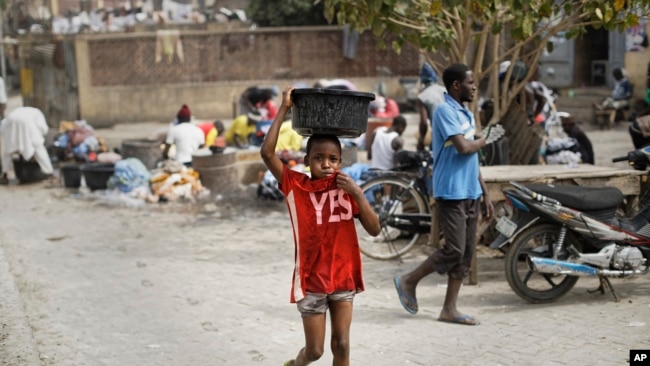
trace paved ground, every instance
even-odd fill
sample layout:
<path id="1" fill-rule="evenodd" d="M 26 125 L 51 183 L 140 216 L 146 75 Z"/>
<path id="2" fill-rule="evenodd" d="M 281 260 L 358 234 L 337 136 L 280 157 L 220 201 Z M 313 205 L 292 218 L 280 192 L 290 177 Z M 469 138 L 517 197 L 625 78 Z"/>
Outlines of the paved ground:
<path id="1" fill-rule="evenodd" d="M 0 187 L 0 344 L 0 365 L 281 365 L 284 360 L 294 356 L 303 341 L 299 313 L 288 302 L 293 247 L 287 213 L 283 205 L 258 202 L 248 190 L 235 204 L 221 201 L 207 206 L 167 205 L 124 207 L 43 184 Z M 594 279 L 581 279 L 574 290 L 554 304 L 531 305 L 516 297 L 504 280 L 503 259 L 485 251 L 479 258 L 479 285 L 462 287 L 460 308 L 483 322 L 477 328 L 435 322 L 444 296 L 446 278 L 436 275 L 425 279 L 417 291 L 421 312 L 414 316 L 406 313 L 398 302 L 392 282 L 393 276 L 410 270 L 425 257 L 416 252 L 401 263 L 363 259 L 367 291 L 356 298 L 351 340 L 353 365 L 626 365 L 630 349 L 648 348 L 650 341 L 650 277 L 612 281 L 623 301 L 614 302 L 611 296 L 585 292 L 598 286 Z M 610 131 L 595 131 L 588 133 L 597 147 L 597 164 L 609 165 L 610 156 L 622 154 L 632 146 L 623 126 Z M 129 128 L 116 127 L 111 138 L 140 137 L 151 128 L 140 126 Z M 332 364 L 328 351 L 318 365 Z"/>
<path id="2" fill-rule="evenodd" d="M 9 279 L 2 282 L 2 352 L 19 357 L 1 359 L 11 365 L 48 365 L 278 365 L 295 353 L 302 341 L 300 321 L 294 306 L 288 304 L 288 288 L 293 251 L 288 221 L 283 206 L 254 205 L 250 211 L 178 212 L 170 208 L 117 208 L 71 197 L 57 188 L 35 187 L 0 188 L 0 200 L 9 204 L 1 206 L 0 239 L 19 294 L 14 293 Z M 396 298 L 391 278 L 414 267 L 423 257 L 417 254 L 400 263 L 364 260 L 367 291 L 357 297 L 352 333 L 353 365 L 625 365 L 629 349 L 647 348 L 650 305 L 650 277 L 612 281 L 623 300 L 617 303 L 609 296 L 587 293 L 597 282 L 583 278 L 572 292 L 555 304 L 531 305 L 515 296 L 504 280 L 502 258 L 479 257 L 479 285 L 462 287 L 461 308 L 483 321 L 477 328 L 434 322 L 443 300 L 445 279 L 439 275 L 425 279 L 418 291 L 421 312 L 415 317 L 403 311 Z M 332 363 L 328 353 L 318 365 Z"/>

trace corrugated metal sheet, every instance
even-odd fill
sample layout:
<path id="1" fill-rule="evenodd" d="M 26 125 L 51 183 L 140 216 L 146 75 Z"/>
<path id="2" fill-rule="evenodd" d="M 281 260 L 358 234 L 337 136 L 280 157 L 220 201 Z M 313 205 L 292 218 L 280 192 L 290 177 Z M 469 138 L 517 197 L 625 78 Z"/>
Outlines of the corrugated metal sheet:
<path id="1" fill-rule="evenodd" d="M 43 111 L 50 127 L 58 127 L 59 122 L 63 120 L 77 120 L 79 115 L 76 66 L 73 41 L 66 39 L 57 44 L 53 43 L 46 43 L 21 45 L 21 47 L 30 47 L 22 53 L 28 57 L 24 60 L 25 70 L 31 71 L 31 87 L 29 93 L 23 92 L 23 101 L 24 105 L 36 107 Z M 56 60 L 62 60 L 62 65 L 55 63 L 55 58 L 57 54 L 57 46 L 60 57 Z"/>
<path id="2" fill-rule="evenodd" d="M 30 51 L 30 56 L 36 59 L 39 59 L 45 61 L 51 61 L 53 57 L 56 48 L 54 44 L 48 44 L 44 45 L 35 45 Z"/>

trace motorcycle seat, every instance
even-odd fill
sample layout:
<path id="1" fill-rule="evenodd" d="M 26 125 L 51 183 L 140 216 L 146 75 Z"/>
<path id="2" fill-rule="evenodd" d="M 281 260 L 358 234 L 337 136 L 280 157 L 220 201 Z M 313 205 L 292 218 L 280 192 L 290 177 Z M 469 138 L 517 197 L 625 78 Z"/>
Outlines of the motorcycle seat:
<path id="1" fill-rule="evenodd" d="M 624 197 L 622 193 L 618 188 L 612 187 L 586 187 L 567 185 L 537 184 L 527 184 L 526 187 L 545 196 L 552 198 L 562 203 L 562 205 L 581 211 L 593 211 L 614 209 L 624 202 Z"/>

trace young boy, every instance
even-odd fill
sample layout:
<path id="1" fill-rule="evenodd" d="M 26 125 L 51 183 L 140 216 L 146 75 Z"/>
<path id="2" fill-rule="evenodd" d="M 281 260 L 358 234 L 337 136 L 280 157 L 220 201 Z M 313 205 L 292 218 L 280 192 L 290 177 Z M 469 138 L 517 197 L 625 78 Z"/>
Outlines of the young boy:
<path id="1" fill-rule="evenodd" d="M 392 169 L 395 165 L 395 153 L 403 148 L 405 140 L 401 137 L 407 126 L 405 116 L 399 115 L 394 118 L 390 127 L 380 127 L 375 129 L 370 139 L 370 148 L 367 153 L 367 157 L 370 161 L 371 168 L 376 169 L 387 170 Z"/>
<path id="2" fill-rule="evenodd" d="M 355 294 L 364 290 L 360 254 L 353 216 L 358 216 L 365 230 L 374 237 L 380 233 L 380 226 L 378 218 L 364 196 L 360 187 L 347 175 L 340 172 L 341 162 L 341 144 L 337 137 L 332 135 L 313 135 L 308 140 L 304 162 L 310 169 L 311 177 L 292 170 L 283 164 L 275 151 L 280 128 L 287 112 L 292 106 L 291 94 L 293 87 L 287 87 L 283 93 L 281 106 L 261 146 L 261 154 L 265 163 L 278 182 L 280 188 L 285 196 L 293 228 L 295 247 L 295 264 L 290 302 L 296 303 L 303 320 L 306 345 L 299 352 L 296 358 L 285 363 L 290 366 L 307 365 L 319 359 L 323 353 L 326 328 L 326 312 L 329 307 L 331 318 L 331 346 L 335 365 L 349 365 L 349 333 L 352 316 L 352 302 Z"/>

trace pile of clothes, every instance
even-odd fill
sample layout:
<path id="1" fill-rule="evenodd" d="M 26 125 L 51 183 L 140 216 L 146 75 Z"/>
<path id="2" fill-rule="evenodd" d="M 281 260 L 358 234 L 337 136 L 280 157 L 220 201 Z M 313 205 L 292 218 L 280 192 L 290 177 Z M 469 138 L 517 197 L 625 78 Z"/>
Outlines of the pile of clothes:
<path id="1" fill-rule="evenodd" d="M 203 198 L 209 196 L 209 190 L 202 185 L 199 179 L 199 174 L 196 170 L 189 168 L 178 162 L 170 160 L 163 162 L 162 167 L 155 170 L 151 177 L 151 188 L 153 196 L 151 201 L 155 202 L 162 201 L 176 201 L 182 199 L 188 200 L 193 202 L 198 198 Z"/>
<path id="2" fill-rule="evenodd" d="M 547 164 L 566 164 L 573 165 L 577 164 L 581 161 L 582 157 L 579 149 L 579 145 L 576 139 L 568 137 L 557 137 L 555 138 L 550 138 L 546 143 L 545 152 L 545 159 Z"/>
<path id="3" fill-rule="evenodd" d="M 160 202 L 185 201 L 194 202 L 198 199 L 209 196 L 210 192 L 207 188 L 203 187 L 199 179 L 199 172 L 187 167 L 181 163 L 171 160 L 164 161 L 160 168 L 150 171 L 146 167 L 139 159 L 133 157 L 116 161 L 114 165 L 114 173 L 109 179 L 107 185 L 109 190 L 150 203 Z"/>
<path id="4" fill-rule="evenodd" d="M 55 157 L 60 161 L 94 162 L 97 158 L 97 154 L 108 151 L 105 142 L 100 137 L 96 136 L 94 128 L 84 120 L 60 122 L 58 133 L 55 137 L 53 144 L 55 150 Z"/>

